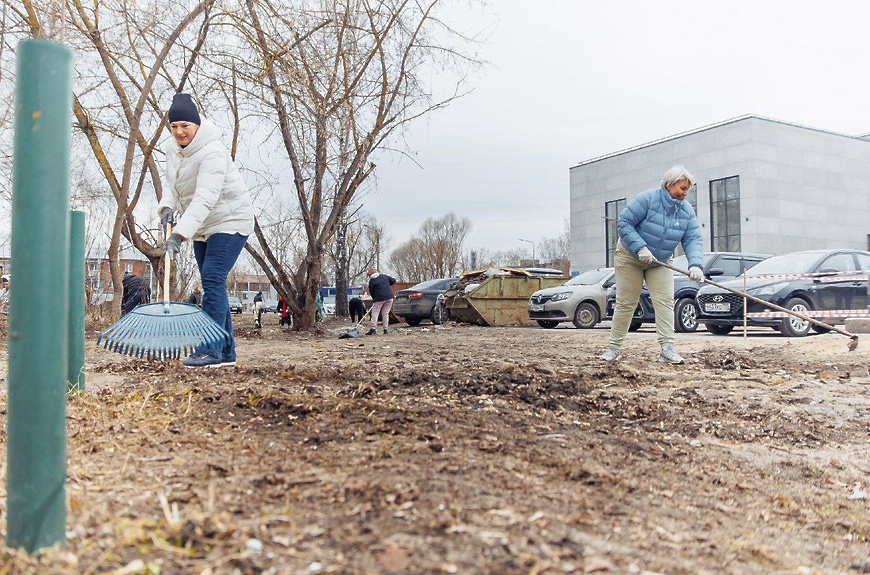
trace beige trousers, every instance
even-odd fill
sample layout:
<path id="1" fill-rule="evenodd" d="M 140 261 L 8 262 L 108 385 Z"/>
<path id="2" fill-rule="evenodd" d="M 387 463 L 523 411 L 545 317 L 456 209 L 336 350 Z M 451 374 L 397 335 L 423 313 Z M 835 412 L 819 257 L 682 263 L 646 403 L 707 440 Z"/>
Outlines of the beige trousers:
<path id="1" fill-rule="evenodd" d="M 674 278 L 672 270 L 653 264 L 646 264 L 637 259 L 618 242 L 615 256 L 616 300 L 609 341 L 610 345 L 621 346 L 631 324 L 633 313 L 638 303 L 644 279 L 650 294 L 654 308 L 656 330 L 660 345 L 672 344 L 674 340 Z"/>

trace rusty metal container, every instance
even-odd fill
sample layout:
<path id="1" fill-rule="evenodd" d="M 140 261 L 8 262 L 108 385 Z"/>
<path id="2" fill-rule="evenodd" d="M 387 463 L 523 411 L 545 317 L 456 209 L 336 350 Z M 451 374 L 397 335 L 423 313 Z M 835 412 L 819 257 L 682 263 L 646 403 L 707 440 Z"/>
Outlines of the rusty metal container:
<path id="1" fill-rule="evenodd" d="M 536 324 L 533 320 L 528 320 L 528 300 L 532 293 L 538 290 L 561 285 L 570 278 L 566 276 L 545 276 L 533 275 L 520 268 L 493 268 L 465 273 L 454 287 L 444 293 L 444 302 L 453 320 L 485 326 L 497 326 L 515 324 Z"/>

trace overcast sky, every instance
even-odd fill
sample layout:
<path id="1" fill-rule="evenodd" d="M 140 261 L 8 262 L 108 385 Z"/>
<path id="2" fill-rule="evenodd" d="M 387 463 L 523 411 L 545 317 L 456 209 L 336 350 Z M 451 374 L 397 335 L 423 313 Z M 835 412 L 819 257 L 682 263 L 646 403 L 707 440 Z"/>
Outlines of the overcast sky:
<path id="1" fill-rule="evenodd" d="M 451 210 L 475 222 L 466 246 L 494 250 L 532 247 L 517 238 L 539 241 L 559 234 L 569 213 L 569 168 L 581 161 L 748 113 L 852 135 L 870 133 L 869 81 L 865 63 L 870 50 L 870 3 L 865 0 L 731 0 L 725 3 L 691 0 L 492 0 L 486 13 L 466 12 L 491 34 L 482 55 L 491 64 L 472 79 L 473 93 L 414 125 L 406 138 L 416 162 L 378 160 L 378 189 L 365 196 L 365 208 L 386 225 L 393 247 L 408 239 L 427 216 L 441 217 Z"/>

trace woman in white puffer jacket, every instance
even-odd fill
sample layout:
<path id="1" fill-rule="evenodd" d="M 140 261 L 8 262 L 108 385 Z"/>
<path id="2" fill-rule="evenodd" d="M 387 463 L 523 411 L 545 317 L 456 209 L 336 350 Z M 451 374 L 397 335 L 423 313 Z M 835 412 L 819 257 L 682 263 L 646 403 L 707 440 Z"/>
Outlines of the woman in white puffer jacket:
<path id="1" fill-rule="evenodd" d="M 172 256 L 178 253 L 182 242 L 191 238 L 203 288 L 202 309 L 229 333 L 229 340 L 222 349 L 202 346 L 190 357 L 181 362 L 187 367 L 215 367 L 235 365 L 236 357 L 231 314 L 229 309 L 226 285 L 227 277 L 253 229 L 254 217 L 251 197 L 229 152 L 220 140 L 220 131 L 212 122 L 200 116 L 190 94 L 177 93 L 167 114 L 173 139 L 166 146 L 166 172 L 162 198 L 158 206 L 162 226 L 175 222 L 175 211 L 180 214 L 172 234 L 164 243 L 164 252 Z"/>

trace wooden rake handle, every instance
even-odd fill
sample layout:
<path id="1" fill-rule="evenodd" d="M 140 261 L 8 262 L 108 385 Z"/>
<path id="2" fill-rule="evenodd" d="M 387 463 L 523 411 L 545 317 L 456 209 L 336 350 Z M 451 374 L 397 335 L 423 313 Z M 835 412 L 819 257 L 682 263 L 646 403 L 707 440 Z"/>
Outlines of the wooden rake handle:
<path id="1" fill-rule="evenodd" d="M 170 254 L 167 253 L 165 258 L 164 269 L 164 284 L 163 288 L 164 304 L 164 313 L 169 314 L 169 298 L 170 276 L 170 271 L 171 259 Z M 172 222 L 167 221 L 164 241 L 168 240 L 172 232 Z"/>
<path id="2" fill-rule="evenodd" d="M 858 336 L 847 331 L 820 321 L 800 313 L 790 310 L 741 291 L 733 289 L 706 278 L 701 281 L 734 294 L 751 300 L 762 305 L 798 318 L 825 329 L 830 330 L 850 338 L 849 351 L 853 351 L 857 348 L 858 342 Z M 655 263 L 673 271 L 689 276 L 689 272 L 675 267 L 668 263 L 656 260 L 653 261 Z"/>

